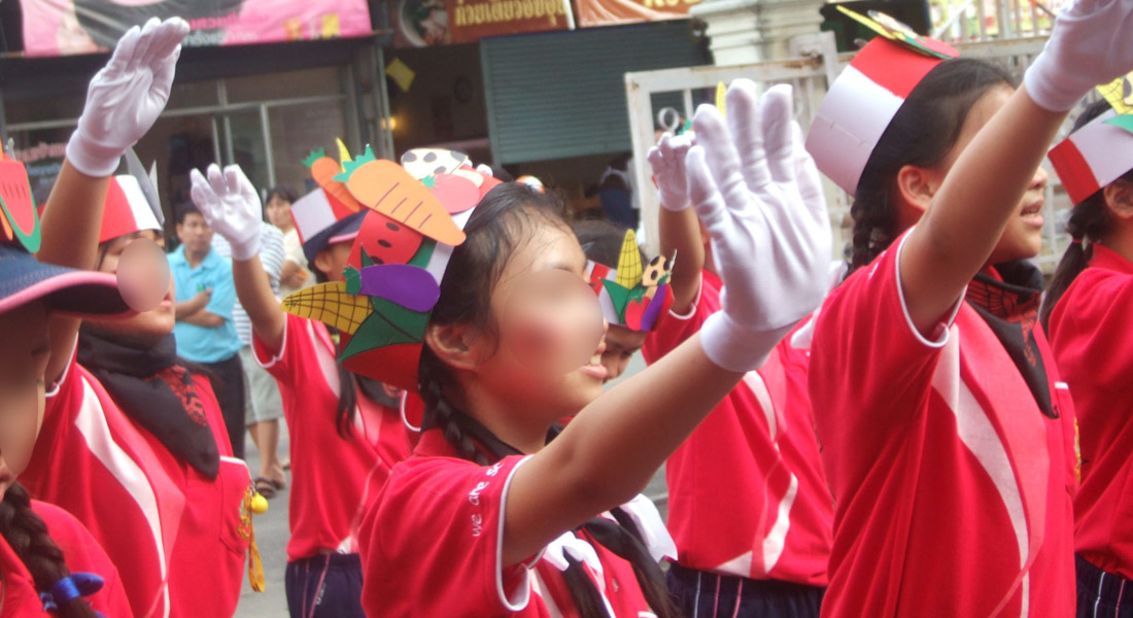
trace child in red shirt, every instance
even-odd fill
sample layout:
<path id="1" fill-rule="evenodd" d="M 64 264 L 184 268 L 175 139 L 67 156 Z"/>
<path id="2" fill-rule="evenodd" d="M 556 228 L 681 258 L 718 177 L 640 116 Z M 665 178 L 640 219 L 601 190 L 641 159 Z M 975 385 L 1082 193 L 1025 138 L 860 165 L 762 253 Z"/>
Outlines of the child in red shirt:
<path id="1" fill-rule="evenodd" d="M 175 19 L 163 23 L 154 21 L 124 37 L 107 67 L 92 81 L 87 105 L 44 213 L 47 231 L 40 256 L 58 263 L 89 267 L 122 277 L 139 277 L 129 296 L 151 301 L 145 310 L 121 320 L 87 319 L 74 352 L 77 322 L 57 323 L 49 373 L 57 384 L 46 410 L 43 439 L 39 440 L 26 478 L 32 494 L 62 507 L 80 519 L 103 544 L 119 568 L 135 616 L 231 615 L 238 601 L 251 531 L 247 503 L 251 485 L 248 469 L 232 453 L 208 378 L 177 360 L 172 335 L 174 312 L 171 282 L 157 240 L 159 206 L 148 201 L 135 176 L 109 178 L 124 148 L 109 161 L 105 133 L 130 132 L 128 146 L 156 119 L 168 94 L 180 42 L 189 30 L 185 22 Z M 87 207 L 68 213 L 67 204 L 83 204 Z"/>
<path id="2" fill-rule="evenodd" d="M 152 294 L 133 295 L 129 286 L 119 289 L 114 278 L 106 274 L 70 269 L 38 261 L 28 251 L 50 252 L 59 229 L 51 227 L 47 240 L 42 239 L 40 223 L 24 166 L 0 153 L 0 209 L 4 218 L 4 231 L 0 237 L 0 401 L 5 405 L 0 424 L 0 611 L 5 616 L 62 616 L 66 618 L 94 618 L 96 611 L 109 616 L 133 616 L 116 569 L 93 536 L 71 514 L 53 505 L 31 500 L 27 490 L 15 479 L 28 468 L 44 418 L 45 383 L 53 365 L 63 366 L 74 348 L 73 333 L 63 326 L 75 318 L 120 316 L 151 307 Z M 113 55 L 111 66 L 144 65 L 167 56 L 188 30 L 184 23 L 176 20 L 129 31 Z M 96 218 L 103 212 L 99 199 L 58 201 L 49 218 L 83 217 L 91 210 Z M 74 187 L 65 177 L 77 173 L 66 163 L 65 173 L 52 196 L 66 195 Z M 151 53 L 137 53 L 139 43 Z M 102 148 L 113 150 L 113 139 Z M 125 122 L 125 131 L 137 130 Z M 154 88 L 164 87 L 159 79 Z"/>
<path id="3" fill-rule="evenodd" d="M 373 258 L 347 270 L 345 281 L 317 285 L 294 310 L 332 322 L 348 335 L 338 353 L 371 376 L 403 385 L 413 378 L 426 404 L 426 430 L 412 457 L 394 466 L 359 531 L 364 568 L 363 604 L 369 615 L 483 616 L 510 613 L 533 616 L 675 615 L 656 564 L 660 535 L 655 511 L 626 504 L 695 425 L 822 296 L 814 284 L 826 267 L 829 230 L 824 212 L 807 207 L 789 181 L 765 208 L 755 206 L 753 189 L 729 185 L 726 198 L 717 188 L 739 168 L 736 142 L 726 129 L 691 153 L 694 202 L 707 223 L 729 293 L 721 311 L 699 333 L 654 366 L 603 395 L 602 315 L 585 275 L 585 255 L 557 212 L 554 198 L 513 182 L 477 194 L 496 182 L 459 165 L 437 171 L 424 185 L 394 164 L 364 157 L 349 163 L 343 179 L 352 196 L 370 208 L 355 246 Z M 210 181 L 220 199 L 213 225 L 239 239 L 255 228 L 259 213 L 253 199 L 235 199 L 235 181 Z M 777 289 L 798 304 L 782 312 L 759 301 L 758 287 Z M 789 130 L 775 135 L 793 156 L 789 102 L 773 124 Z M 751 261 L 779 249 L 787 268 L 758 270 Z M 566 416 L 575 417 L 561 433 L 548 442 L 554 422 Z M 722 129 L 725 121 L 713 107 L 699 112 Z M 407 228 L 414 232 L 392 240 L 384 231 Z M 447 162 L 434 155 L 425 162 L 442 169 Z M 766 239 L 758 249 L 750 243 L 751 233 Z M 727 160 L 709 169 L 707 158 Z"/>
<path id="4" fill-rule="evenodd" d="M 354 531 L 366 496 L 381 487 L 392 466 L 409 455 L 412 440 L 400 417 L 397 400 L 381 384 L 348 372 L 336 361 L 333 337 L 323 323 L 284 313 L 272 292 L 252 242 L 217 220 L 229 187 L 217 186 L 216 192 L 199 172 L 193 171 L 193 199 L 212 226 L 233 245 L 233 269 L 237 294 L 252 323 L 254 356 L 278 382 L 291 438 L 292 479 L 289 518 L 291 536 L 287 548 L 286 587 L 290 616 L 304 618 L 361 616 L 362 573 Z M 324 220 L 325 226 L 312 228 L 305 209 L 311 201 L 332 199 L 320 187 L 294 205 L 308 260 L 320 281 L 340 282 L 363 216 L 359 213 Z M 260 212 L 259 197 L 238 168 L 226 168 L 225 174 L 247 206 Z M 210 179 L 222 182 L 220 168 L 209 168 Z"/>
<path id="5" fill-rule="evenodd" d="M 1087 69 L 1089 83 L 1133 66 L 1133 46 L 1122 44 L 1104 52 L 1094 46 L 1101 40 L 1125 41 L 1124 25 L 1133 15 L 1133 3 L 1078 3 L 1059 19 L 1046 50 L 1027 71 L 1026 87 L 1015 90 L 1004 71 L 980 61 L 957 59 L 946 45 L 926 39 L 876 38 L 863 48 L 829 91 L 812 126 L 807 145 L 822 171 L 855 196 L 852 273 L 823 303 L 814 334 L 809 381 L 820 446 L 836 506 L 829 586 L 822 611 L 829 616 L 1016 615 L 1067 616 L 1074 612 L 1071 499 L 1076 489 L 1074 409 L 1036 319 L 1042 278 L 1025 260 L 1038 254 L 1042 238 L 1041 210 L 1046 178 L 1038 163 L 1069 109 L 1090 87 L 1067 77 Z M 1066 60 L 1066 54 L 1092 58 L 1089 68 Z"/>
<path id="6" fill-rule="evenodd" d="M 823 472 L 806 385 L 808 352 L 794 347 L 789 336 L 775 347 L 762 367 L 748 374 L 665 463 L 669 492 L 668 522 L 680 553 L 669 574 L 669 586 L 688 616 L 817 616 L 827 579 L 826 566 L 830 551 L 833 505 Z M 662 253 L 678 255 L 673 271 L 674 306 L 646 341 L 644 350 L 647 360 L 654 363 L 702 327 L 707 318 L 720 309 L 722 283 L 712 271 L 710 250 L 695 218 L 684 207 L 688 202 L 683 156 L 692 143 L 691 134 L 664 137 L 648 155 L 661 196 L 659 231 Z M 808 194 L 825 208 L 816 170 L 803 158 L 798 167 L 799 183 L 810 187 Z M 748 105 L 752 96 L 730 100 L 728 105 Z M 754 91 L 754 83 L 740 81 L 745 90 Z"/>
<path id="7" fill-rule="evenodd" d="M 1133 499 L 1129 490 L 1133 472 L 1133 418 L 1130 414 L 1133 391 L 1129 321 L 1125 314 L 1133 297 L 1133 226 L 1129 225 L 1133 204 L 1133 134 L 1110 121 L 1128 116 L 1115 112 L 1104 99 L 1088 107 L 1078 118 L 1074 133 L 1049 153 L 1051 160 L 1075 204 L 1066 227 L 1074 240 L 1067 249 L 1052 280 L 1043 308 L 1054 356 L 1071 389 L 1078 414 L 1081 445 L 1081 487 L 1075 500 L 1075 548 L 1077 553 L 1078 615 L 1128 615 L 1133 609 Z"/>

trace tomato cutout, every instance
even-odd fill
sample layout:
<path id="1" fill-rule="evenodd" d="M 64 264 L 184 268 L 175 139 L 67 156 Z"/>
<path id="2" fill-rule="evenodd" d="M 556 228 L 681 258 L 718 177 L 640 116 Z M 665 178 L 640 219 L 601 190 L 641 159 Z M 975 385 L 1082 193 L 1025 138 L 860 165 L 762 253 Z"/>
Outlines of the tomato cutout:
<path id="1" fill-rule="evenodd" d="M 632 299 L 627 303 L 624 314 L 625 316 L 625 322 L 624 326 L 634 331 L 641 331 L 643 319 L 647 307 L 646 303 L 651 299 L 642 298 L 640 299 Z"/>
<path id="2" fill-rule="evenodd" d="M 479 187 L 469 180 L 463 177 L 455 175 L 441 175 L 433 178 L 430 190 L 450 214 L 454 215 L 468 210 L 476 206 L 480 198 L 480 192 Z"/>
<path id="3" fill-rule="evenodd" d="M 14 236 L 28 251 L 33 253 L 39 250 L 40 242 L 39 216 L 36 209 L 26 170 L 22 162 L 9 159 L 0 161 L 0 204 L 6 220 L 5 233 L 10 228 Z M 8 240 L 14 239 L 9 235 Z"/>
<path id="4" fill-rule="evenodd" d="M 417 252 L 425 238 L 420 233 L 375 211 L 370 211 L 365 217 L 359 231 L 358 242 L 355 243 L 355 251 L 360 246 L 376 265 L 391 264 L 407 264 Z"/>

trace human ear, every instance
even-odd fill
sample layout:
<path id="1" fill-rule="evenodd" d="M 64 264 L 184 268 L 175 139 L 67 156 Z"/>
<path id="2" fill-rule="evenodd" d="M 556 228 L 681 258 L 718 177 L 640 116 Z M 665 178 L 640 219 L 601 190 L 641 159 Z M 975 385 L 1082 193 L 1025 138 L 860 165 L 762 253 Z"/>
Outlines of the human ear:
<path id="1" fill-rule="evenodd" d="M 425 335 L 425 343 L 439 360 L 454 368 L 472 371 L 476 369 L 479 361 L 479 354 L 471 328 L 463 324 L 432 324 L 427 327 Z"/>
<path id="2" fill-rule="evenodd" d="M 932 171 L 918 166 L 910 165 L 905 165 L 898 171 L 896 180 L 898 191 L 904 203 L 918 212 L 917 219 L 928 209 L 934 195 L 940 184 Z"/>
<path id="3" fill-rule="evenodd" d="M 1128 220 L 1133 219 L 1133 183 L 1127 182 L 1122 180 L 1118 180 L 1105 187 L 1104 192 L 1104 196 L 1107 207 L 1115 217 L 1124 220 Z"/>

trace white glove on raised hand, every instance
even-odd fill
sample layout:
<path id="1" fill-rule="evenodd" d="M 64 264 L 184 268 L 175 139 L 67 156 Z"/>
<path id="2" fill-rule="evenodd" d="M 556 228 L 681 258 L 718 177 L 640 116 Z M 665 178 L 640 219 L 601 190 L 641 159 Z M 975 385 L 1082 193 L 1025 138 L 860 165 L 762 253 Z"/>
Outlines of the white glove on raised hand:
<path id="1" fill-rule="evenodd" d="M 232 259 L 236 261 L 246 261 L 259 254 L 261 245 L 262 206 L 258 194 L 239 166 L 234 165 L 224 168 L 223 175 L 217 164 L 211 164 L 207 171 L 207 179 L 195 168 L 190 174 L 192 201 L 200 211 L 211 228 L 227 240 L 231 247 Z"/>
<path id="2" fill-rule="evenodd" d="M 649 150 L 647 157 L 652 169 L 653 177 L 659 189 L 661 207 L 671 211 L 681 211 L 689 206 L 685 158 L 694 141 L 690 132 L 675 137 L 670 133 L 665 133 L 657 145 Z"/>
<path id="3" fill-rule="evenodd" d="M 690 198 L 711 239 L 714 260 L 723 283 L 722 310 L 708 318 L 701 331 L 702 346 L 711 360 L 724 369 L 743 373 L 758 368 L 785 333 L 820 304 L 826 292 L 826 274 L 831 252 L 831 235 L 828 215 L 815 164 L 802 146 L 801 133 L 793 121 L 791 87 L 783 85 L 773 87 L 759 100 L 753 82 L 738 79 L 727 91 L 727 125 L 714 106 L 702 105 L 693 120 L 698 144 L 688 152 L 687 164 Z"/>
<path id="4" fill-rule="evenodd" d="M 1056 112 L 1068 111 L 1095 86 L 1109 82 L 1133 70 L 1133 0 L 1077 0 L 1057 16 L 1054 28 L 1043 50 L 1027 70 L 1024 77 L 1025 88 L 1034 102 L 1045 109 Z"/>
<path id="5" fill-rule="evenodd" d="M 189 26 L 183 19 L 174 17 L 163 22 L 153 18 L 142 28 L 134 27 L 127 31 L 119 41 L 107 65 L 96 74 L 90 83 L 83 112 L 66 148 L 66 156 L 74 168 L 88 176 L 105 178 L 114 172 L 126 150 L 137 142 L 153 125 L 168 101 L 182 41 L 189 31 Z"/>

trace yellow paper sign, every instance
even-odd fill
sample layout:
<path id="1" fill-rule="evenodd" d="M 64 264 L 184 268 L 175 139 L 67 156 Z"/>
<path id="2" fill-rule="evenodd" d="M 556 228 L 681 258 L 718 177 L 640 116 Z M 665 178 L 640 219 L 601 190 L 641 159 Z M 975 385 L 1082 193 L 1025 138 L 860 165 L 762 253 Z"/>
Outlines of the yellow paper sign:
<path id="1" fill-rule="evenodd" d="M 1133 72 L 1111 82 L 1097 87 L 1097 90 L 1116 112 L 1120 114 L 1126 114 L 1133 113 Z"/>

